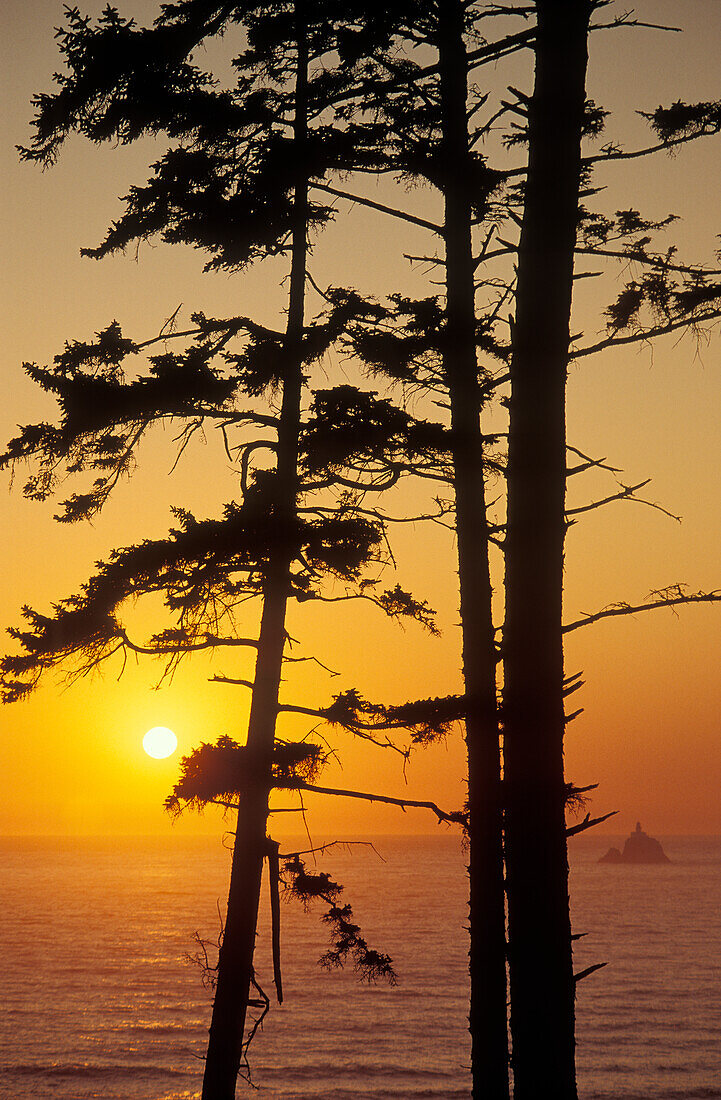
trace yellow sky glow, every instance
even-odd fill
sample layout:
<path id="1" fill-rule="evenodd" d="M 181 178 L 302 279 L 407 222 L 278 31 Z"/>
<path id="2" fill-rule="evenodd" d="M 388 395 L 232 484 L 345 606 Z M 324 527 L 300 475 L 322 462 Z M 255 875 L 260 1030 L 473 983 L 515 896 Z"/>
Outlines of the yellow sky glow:
<path id="1" fill-rule="evenodd" d="M 95 148 L 72 140 L 51 172 L 18 163 L 13 145 L 27 140 L 31 94 L 48 88 L 57 61 L 51 28 L 61 22 L 61 3 L 21 4 L 15 0 L 3 6 L 1 30 L 6 92 L 0 147 L 5 197 L 2 261 L 3 358 L 0 436 L 7 441 L 18 425 L 52 415 L 52 403 L 21 374 L 22 361 L 49 362 L 67 339 L 86 339 L 116 318 L 134 338 L 156 333 L 177 306 L 221 316 L 224 310 L 277 319 L 283 309 L 282 265 L 272 263 L 240 276 L 202 275 L 200 253 L 158 245 L 98 263 L 78 258 L 78 249 L 100 240 L 130 183 L 140 182 L 156 148 L 151 140 L 131 149 Z M 644 495 L 684 518 L 682 524 L 644 505 L 616 504 L 581 519 L 569 532 L 566 555 L 567 619 L 621 600 L 640 602 L 649 590 L 684 581 L 693 589 L 721 587 L 721 358 L 717 334 L 708 341 L 688 337 L 583 360 L 569 370 L 569 442 L 621 469 L 625 483 L 654 478 Z M 250 655 L 199 656 L 164 681 L 160 665 L 109 663 L 103 673 L 69 684 L 50 676 L 29 702 L 0 710 L 0 759 L 5 791 L 0 809 L 0 834 L 218 832 L 224 825 L 217 811 L 171 823 L 161 805 L 176 779 L 179 756 L 225 733 L 242 741 L 248 706 L 246 690 L 208 682 L 217 672 L 240 677 L 251 674 Z M 721 833 L 721 739 L 719 735 L 721 607 L 698 607 L 607 622 L 568 637 L 567 672 L 583 670 L 586 687 L 575 698 L 585 711 L 569 728 L 566 751 L 568 777 L 581 785 L 599 782 L 593 812 L 621 811 L 605 830 L 623 833 L 639 818 L 652 833 Z M 0 623 L 14 626 L 24 602 L 41 610 L 75 590 L 109 549 L 166 533 L 174 503 L 209 516 L 237 490 L 220 441 L 211 434 L 190 448 L 171 479 L 173 432 L 159 430 L 146 447 L 142 464 L 92 526 L 57 526 L 51 505 L 30 504 L 16 490 L 3 496 L 5 538 L 0 556 Z M 337 677 L 314 662 L 292 666 L 282 699 L 320 707 L 347 686 L 389 703 L 459 691 L 459 640 L 453 540 L 448 531 L 420 526 L 399 531 L 394 544 L 401 581 L 438 610 L 442 638 L 431 638 L 413 623 L 402 630 L 369 607 L 293 609 L 288 630 Z M 638 17 L 685 24 L 684 36 L 639 31 L 593 36 L 589 96 L 619 113 L 608 132 L 630 146 L 645 138 L 635 108 L 718 97 L 716 48 L 721 32 L 721 6 L 710 0 L 681 7 L 671 0 L 643 0 L 635 5 Z M 721 137 L 670 157 L 606 169 L 607 211 L 635 206 L 648 216 L 683 215 L 667 235 L 688 259 L 714 263 Z M 424 272 L 407 264 L 402 255 L 428 246 L 423 234 L 357 211 L 340 217 L 319 243 L 312 265 L 316 280 L 376 292 L 430 293 Z M 323 778 L 331 785 L 380 790 L 457 808 L 463 800 L 463 750 L 458 736 L 412 757 L 405 778 L 397 756 L 324 729 L 339 755 Z M 432 832 L 432 815 L 317 797 L 307 800 L 311 825 L 324 833 Z M 603 327 L 598 308 L 613 298 L 612 282 L 590 279 L 579 285 L 572 330 L 592 335 Z M 157 724 L 176 732 L 179 752 L 160 762 L 143 753 L 142 735 Z M 569 486 L 571 503 L 581 503 L 609 490 L 601 477 Z M 343 380 L 348 366 L 332 353 L 324 366 L 330 381 Z M 278 815 L 276 832 L 298 833 L 299 814 Z M 284 717 L 281 734 L 303 734 L 313 723 Z M 512 80 L 530 86 L 527 59 Z M 155 8 L 145 0 L 131 6 L 141 19 Z M 409 199 L 430 210 L 434 201 L 415 193 Z M 257 610 L 251 610 L 243 629 L 253 630 Z M 141 608 L 139 623 L 153 621 Z"/>

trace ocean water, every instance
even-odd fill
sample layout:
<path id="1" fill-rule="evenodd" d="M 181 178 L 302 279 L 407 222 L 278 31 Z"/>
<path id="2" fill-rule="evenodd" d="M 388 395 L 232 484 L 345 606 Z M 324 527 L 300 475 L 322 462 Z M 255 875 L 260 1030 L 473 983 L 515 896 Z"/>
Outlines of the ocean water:
<path id="1" fill-rule="evenodd" d="M 220 838 L 0 839 L 0 1097 L 4 1100 L 189 1100 L 199 1095 L 211 1000 L 197 969 L 183 958 L 194 950 L 193 932 L 212 940 L 218 935 L 218 902 L 225 902 L 229 858 Z M 328 943 L 319 914 L 289 902 L 282 907 L 285 1004 L 273 1006 L 251 1048 L 252 1077 L 262 1100 L 324 1100 L 367 1097 L 376 1100 L 465 1100 L 469 1098 L 464 857 L 457 837 L 441 834 L 427 838 L 381 838 L 374 847 L 335 848 L 319 858 L 319 867 L 342 883 L 369 944 L 392 954 L 399 977 L 397 987 L 360 985 L 351 972 L 324 973 L 316 963 Z M 610 964 L 580 984 L 578 999 L 579 1083 L 582 1100 L 715 1100 L 721 1097 L 721 838 L 661 838 L 673 863 L 658 867 L 616 867 L 596 863 L 614 838 L 586 837 L 573 841 L 571 883 L 575 930 L 591 933 L 576 945 L 577 970 L 601 960 Z M 265 934 L 261 933 L 256 961 L 261 984 L 273 991 Z M 253 1087 L 240 1083 L 238 1097 L 255 1096 Z M 308 842 L 282 844 L 286 852 Z"/>

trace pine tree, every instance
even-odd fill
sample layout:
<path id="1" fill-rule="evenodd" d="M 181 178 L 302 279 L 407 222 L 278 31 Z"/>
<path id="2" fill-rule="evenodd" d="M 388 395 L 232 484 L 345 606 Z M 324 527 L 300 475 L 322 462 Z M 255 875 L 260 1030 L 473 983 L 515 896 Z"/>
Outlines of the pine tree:
<path id="1" fill-rule="evenodd" d="M 478 6 L 447 4 L 406 14 L 409 42 L 438 48 L 438 65 L 389 60 L 382 110 L 393 132 L 391 167 L 439 188 L 445 198 L 445 222 L 436 226 L 388 203 L 367 203 L 443 237 L 443 259 L 428 255 L 413 258 L 442 267 L 447 298 L 412 302 L 398 294 L 391 302 L 383 330 L 363 334 L 355 344 L 371 368 L 408 383 L 445 391 L 476 434 L 482 406 L 507 376 L 486 375 L 475 395 L 462 385 L 474 372 L 455 369 L 465 352 L 468 364 L 478 349 L 510 369 L 512 392 L 509 432 L 508 523 L 493 524 L 485 518 L 482 492 L 469 509 L 461 495 L 463 450 L 454 446 L 458 555 L 476 567 L 475 583 L 487 575 L 488 546 L 499 540 L 507 556 L 503 726 L 505 776 L 503 806 L 506 817 L 514 1090 L 525 1097 L 556 1090 L 575 1096 L 574 989 L 567 882 L 566 838 L 608 818 L 609 814 L 566 828 L 564 809 L 582 802 L 586 790 L 565 781 L 562 754 L 565 698 L 581 685 L 578 677 L 564 678 L 562 634 L 598 619 L 594 616 L 561 625 L 563 541 L 567 523 L 578 513 L 618 500 L 634 500 L 643 485 L 620 485 L 609 497 L 574 510 L 565 507 L 565 477 L 599 465 L 565 442 L 565 378 L 569 359 L 714 320 L 719 292 L 710 270 L 674 261 L 675 250 L 654 252 L 649 234 L 664 228 L 669 220 L 653 223 L 630 209 L 610 218 L 586 211 L 580 200 L 587 164 L 628 155 L 612 144 L 580 163 L 580 136 L 601 134 L 606 114 L 586 99 L 584 89 L 586 34 L 593 5 L 580 5 L 570 20 L 563 4 L 538 4 L 538 25 L 475 49 L 463 49 L 463 32 L 470 34 Z M 568 348 L 574 254 L 634 261 L 644 265 L 644 275 L 629 282 L 606 312 L 609 334 L 593 346 Z M 467 109 L 461 82 L 474 64 L 532 46 L 537 60 L 537 90 L 531 98 L 516 90 L 483 125 L 475 120 L 486 96 Z M 715 104 L 679 105 L 647 115 L 661 140 L 654 152 L 714 131 L 718 122 Z M 510 149 L 529 143 L 529 168 L 493 173 L 477 153 L 463 165 L 457 158 L 463 144 L 474 149 L 499 117 L 518 117 L 507 139 Z M 462 625 L 476 678 L 493 647 L 488 598 L 464 606 L 464 570 L 460 565 Z M 493 1026 L 493 985 L 483 986 L 484 1017 L 475 1014 L 472 982 L 471 1019 L 475 1095 L 494 1095 L 486 1063 L 478 1055 Z M 473 195 L 465 230 L 484 221 L 488 229 L 464 279 L 455 232 L 467 182 Z M 517 260 L 519 276 L 484 280 L 496 295 L 484 315 L 473 303 L 473 271 L 507 256 Z M 718 599 L 718 593 L 693 593 L 676 585 L 650 596 L 645 608 L 668 606 L 685 594 L 689 602 Z M 475 767 L 469 750 L 469 798 L 481 790 L 494 805 L 488 778 L 497 773 L 491 761 Z M 497 334 L 501 308 L 515 300 L 511 348 Z M 456 286 L 466 287 L 467 317 L 475 320 L 459 340 Z M 471 953 L 493 923 L 471 910 Z M 453 351 L 438 362 L 444 328 L 454 331 Z M 485 436 L 486 454 L 476 451 L 475 479 L 496 439 Z M 465 657 L 467 704 L 472 717 L 469 664 Z M 627 14 L 612 22 L 613 27 L 636 25 Z M 629 612 L 629 604 L 619 604 L 599 615 Z M 514 223 L 521 227 L 520 244 L 509 240 Z M 486 907 L 496 894 L 486 874 Z M 469 516 L 485 528 L 470 537 Z M 549 715 L 546 733 L 538 725 L 538 713 Z M 582 462 L 567 472 L 574 451 Z M 454 24 L 461 34 L 440 36 Z"/>
<path id="2" fill-rule="evenodd" d="M 70 71 L 55 96 L 39 96 L 35 143 L 24 155 L 48 163 L 73 129 L 97 141 L 115 137 L 130 141 L 149 131 L 178 140 L 157 163 L 147 185 L 130 190 L 125 212 L 91 256 L 100 257 L 153 234 L 209 251 L 209 267 L 235 269 L 268 255 L 288 255 L 290 266 L 286 330 L 277 332 L 241 316 L 219 321 L 196 314 L 188 351 L 152 356 L 150 376 L 126 380 L 124 361 L 141 350 L 113 324 L 91 344 L 70 344 L 50 370 L 31 367 L 30 376 L 59 398 L 61 424 L 28 426 L 9 446 L 4 462 L 34 461 L 26 492 L 42 500 L 53 492 L 59 473 L 99 472 L 90 490 L 66 500 L 63 520 L 85 519 L 99 510 L 121 475 L 129 470 L 140 438 L 152 423 L 167 416 L 187 420 L 186 434 L 210 419 L 227 431 L 243 424 L 274 435 L 273 441 L 252 436 L 239 446 L 243 501 L 227 505 L 222 520 L 199 520 L 183 511 L 168 539 L 144 542 L 114 553 L 78 595 L 56 606 L 51 618 L 26 608 L 30 630 L 13 632 L 25 653 L 2 661 L 6 700 L 21 698 L 49 666 L 74 657 L 88 669 L 120 649 L 166 656 L 172 663 L 196 649 L 241 645 L 257 652 L 246 745 L 221 744 L 198 760 L 225 761 L 229 771 L 218 786 L 238 811 L 226 922 L 220 950 L 203 1096 L 232 1098 L 246 1047 L 246 1009 L 256 1001 L 253 956 L 263 862 L 277 860 L 277 846 L 266 836 L 271 789 L 294 789 L 287 774 L 306 783 L 321 765 L 316 746 L 289 746 L 275 737 L 288 601 L 315 599 L 324 575 L 339 577 L 360 598 L 370 598 L 391 616 L 408 615 L 432 626 L 431 611 L 398 588 L 379 592 L 361 571 L 381 555 L 383 524 L 356 506 L 365 487 L 359 473 L 381 469 L 393 453 L 391 482 L 425 452 L 446 447 L 441 426 L 423 425 L 352 387 L 316 393 L 308 416 L 302 411 L 307 369 L 367 307 L 351 292 L 329 290 L 325 315 L 308 324 L 305 305 L 310 232 L 329 218 L 330 210 L 309 200 L 309 178 L 343 166 L 349 150 L 359 156 L 354 126 L 332 127 L 321 118 L 335 77 L 323 60 L 338 42 L 321 3 L 210 5 L 194 1 L 166 7 L 154 28 L 140 31 L 109 8 L 96 28 L 72 10 L 61 43 Z M 225 92 L 191 63 L 188 50 L 236 22 L 242 23 L 249 47 L 237 60 L 238 86 Z M 160 591 L 177 622 L 140 646 L 129 637 L 118 615 L 125 599 Z M 389 960 L 352 935 L 349 910 L 333 914 L 344 948 L 336 947 L 337 962 L 351 952 L 357 967 L 368 976 L 394 976 Z M 239 637 L 233 628 L 236 609 L 251 594 L 263 601 L 258 638 Z M 311 487 L 340 490 L 340 506 L 307 508 L 304 497 Z M 252 401 L 271 390 L 279 397 L 278 414 L 237 408 L 238 399 Z M 358 404 L 377 429 L 370 442 L 349 432 Z M 311 889 L 301 866 L 287 863 L 296 894 Z M 271 452 L 274 468 L 252 467 L 256 451 Z"/>
<path id="3" fill-rule="evenodd" d="M 506 612 L 503 638 L 504 686 L 505 845 L 507 873 L 514 1087 L 518 1100 L 543 1095 L 576 1097 L 574 1046 L 574 988 L 567 876 L 563 739 L 565 729 L 562 612 L 566 458 L 565 395 L 575 239 L 581 177 L 581 143 L 586 99 L 585 77 L 590 4 L 565 5 L 538 0 L 535 89 L 527 111 L 529 156 L 518 264 L 509 414 L 508 507 L 505 547 L 506 575 Z"/>

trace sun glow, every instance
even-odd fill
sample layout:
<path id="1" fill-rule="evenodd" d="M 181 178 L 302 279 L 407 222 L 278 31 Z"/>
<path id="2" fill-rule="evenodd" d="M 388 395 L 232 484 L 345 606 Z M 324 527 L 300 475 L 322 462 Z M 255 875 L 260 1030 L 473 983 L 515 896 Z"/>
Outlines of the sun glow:
<path id="1" fill-rule="evenodd" d="M 143 739 L 143 748 L 148 755 L 156 759 L 160 759 L 168 757 L 174 753 L 177 748 L 177 738 L 173 731 L 166 727 L 158 726 L 151 729 L 146 733 Z"/>

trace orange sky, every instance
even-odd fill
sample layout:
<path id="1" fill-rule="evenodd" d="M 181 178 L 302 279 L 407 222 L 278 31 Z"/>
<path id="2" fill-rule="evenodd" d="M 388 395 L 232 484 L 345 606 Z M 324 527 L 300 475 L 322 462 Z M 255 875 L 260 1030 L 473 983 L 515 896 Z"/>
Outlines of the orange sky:
<path id="1" fill-rule="evenodd" d="M 3 361 L 0 436 L 6 440 L 19 424 L 52 415 L 51 406 L 21 374 L 21 361 L 48 362 L 67 339 L 85 339 L 115 318 L 137 339 L 154 334 L 176 307 L 276 316 L 283 304 L 282 267 L 272 264 L 241 276 L 202 275 L 200 254 L 163 246 L 142 248 L 138 264 L 129 256 L 97 262 L 78 258 L 79 246 L 95 244 L 118 211 L 117 199 L 155 155 L 152 141 L 131 149 L 94 148 L 72 140 L 51 172 L 18 163 L 12 146 L 27 139 L 30 95 L 46 88 L 57 62 L 51 27 L 60 21 L 61 4 L 5 2 L 1 30 L 6 96 L 0 148 L 5 206 L 2 248 Z M 624 469 L 624 481 L 654 477 L 646 495 L 683 517 L 683 525 L 640 505 L 615 504 L 573 526 L 567 541 L 567 619 L 619 599 L 639 602 L 650 589 L 684 580 L 694 589 L 721 587 L 720 432 L 721 364 L 718 336 L 705 343 L 669 340 L 654 350 L 621 350 L 571 366 L 569 386 L 569 442 Z M 217 831 L 214 815 L 171 826 L 161 807 L 176 775 L 177 760 L 154 762 L 141 751 L 142 735 L 155 724 L 176 730 L 182 752 L 223 732 L 242 738 L 247 702 L 241 690 L 207 683 L 212 671 L 246 675 L 251 667 L 224 655 L 213 662 L 201 657 L 157 691 L 158 667 L 107 668 L 104 675 L 65 688 L 51 677 L 28 703 L 0 710 L 0 765 L 4 779 L 0 834 Z M 587 687 L 575 697 L 586 712 L 570 726 L 567 745 L 568 776 L 579 783 L 601 782 L 592 809 L 621 811 L 606 829 L 622 833 L 638 819 L 654 834 L 721 832 L 718 654 L 721 647 L 721 607 L 703 607 L 608 622 L 576 633 L 568 642 L 567 671 L 584 670 Z M 166 531 L 171 503 L 209 514 L 236 489 L 221 446 L 212 436 L 184 459 L 171 480 L 172 433 L 160 433 L 147 447 L 145 461 L 92 527 L 55 525 L 51 507 L 27 504 L 17 492 L 3 496 L 6 535 L 0 555 L 0 622 L 13 626 L 25 601 L 41 610 L 77 588 L 108 549 Z M 452 538 L 446 532 L 417 528 L 396 538 L 401 579 L 439 610 L 441 640 L 384 622 L 373 609 L 294 611 L 290 631 L 342 675 L 333 679 L 312 664 L 294 672 L 284 698 L 318 706 L 349 685 L 386 702 L 458 691 L 459 651 Z M 588 94 L 619 113 L 608 134 L 631 145 L 645 133 L 633 109 L 718 96 L 716 48 L 721 30 L 721 9 L 711 0 L 680 6 L 668 0 L 637 3 L 638 17 L 685 24 L 684 36 L 637 30 L 593 36 Z M 650 216 L 683 215 L 667 236 L 689 259 L 713 261 L 721 154 L 721 137 L 668 157 L 606 169 L 605 211 L 634 206 Z M 372 291 L 428 292 L 423 270 L 410 271 L 402 254 L 428 248 L 424 235 L 357 210 L 339 220 L 319 244 L 313 264 L 315 279 Z M 337 739 L 344 767 L 325 776 L 330 782 L 425 798 L 455 809 L 462 799 L 462 753 L 457 737 L 411 761 L 406 788 L 395 759 Z M 432 816 L 316 799 L 310 823 L 323 832 L 431 832 Z M 572 328 L 592 335 L 603 326 L 598 311 L 613 297 L 608 281 L 581 282 Z M 527 58 L 493 77 L 531 89 Z M 571 486 L 573 504 L 606 493 L 610 484 L 600 481 Z M 331 379 L 343 380 L 344 364 L 332 355 L 325 366 Z M 146 0 L 122 8 L 141 15 L 155 8 Z M 297 817 L 287 814 L 280 827 L 297 832 Z M 410 200 L 431 209 L 432 199 L 415 193 Z"/>

